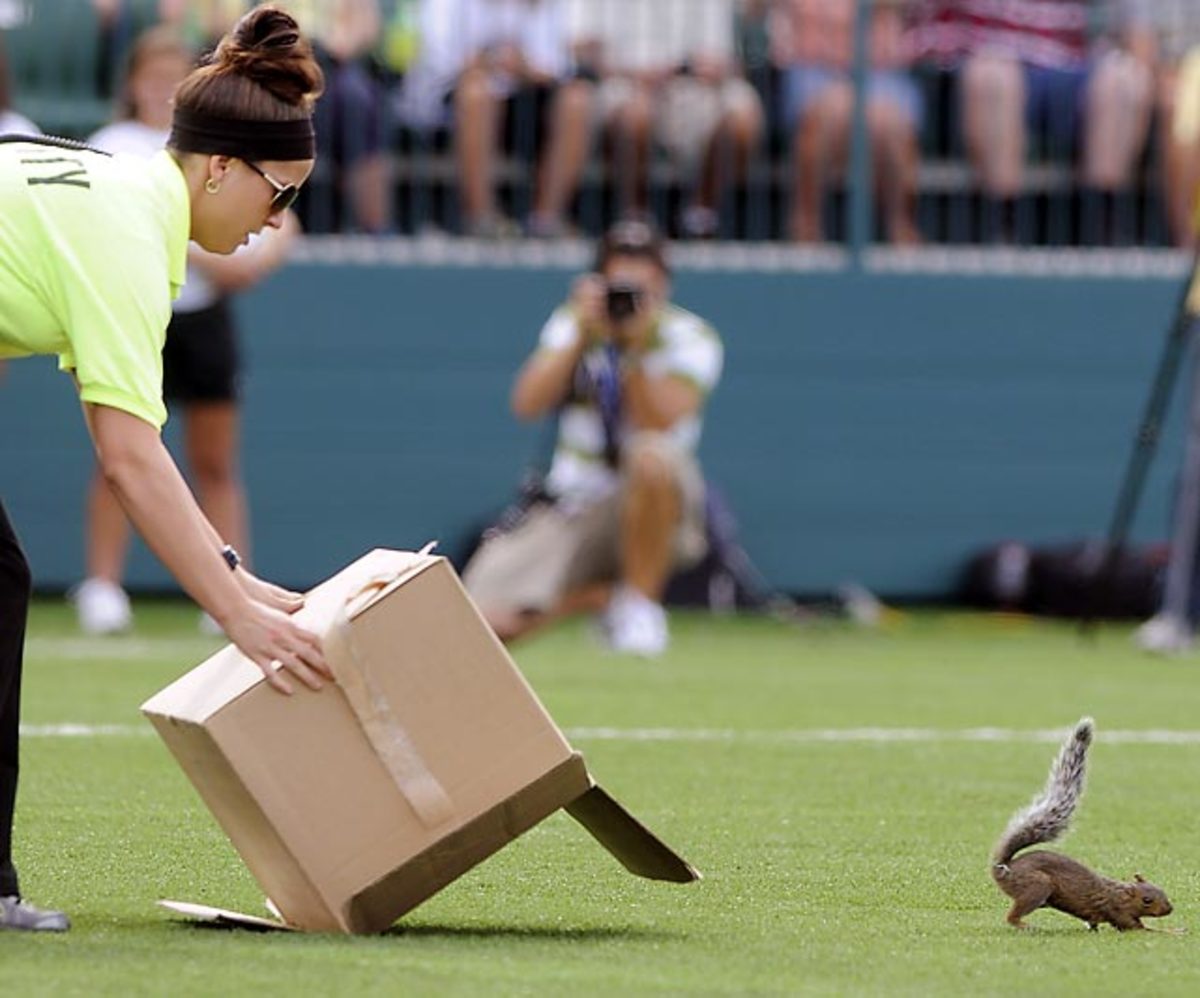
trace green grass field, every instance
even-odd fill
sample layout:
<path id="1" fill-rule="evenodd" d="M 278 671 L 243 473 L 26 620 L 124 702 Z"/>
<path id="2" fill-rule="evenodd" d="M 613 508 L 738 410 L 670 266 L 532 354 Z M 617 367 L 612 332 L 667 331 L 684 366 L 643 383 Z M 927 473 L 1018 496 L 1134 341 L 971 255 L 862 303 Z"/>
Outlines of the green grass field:
<path id="1" fill-rule="evenodd" d="M 1133 653 L 1126 628 L 1108 628 L 1089 646 L 1066 625 L 941 613 L 907 615 L 883 632 L 827 623 L 800 629 L 766 620 L 676 616 L 671 654 L 655 664 L 616 659 L 596 649 L 583 626 L 566 626 L 516 650 L 522 670 L 606 787 L 705 873 L 703 882 L 682 888 L 632 878 L 564 814 L 556 815 L 406 917 L 390 934 L 366 939 L 196 928 L 155 907 L 155 898 L 176 897 L 259 912 L 263 901 L 253 881 L 136 706 L 217 646 L 195 632 L 195 611 L 180 604 L 142 604 L 134 636 L 100 641 L 80 638 L 64 606 L 43 602 L 34 609 L 26 669 L 24 768 L 17 832 L 24 887 L 31 899 L 68 908 L 76 924 L 64 937 L 0 934 L 0 976 L 5 994 L 568 994 L 1189 995 L 1200 993 L 1198 953 L 1200 750 L 1196 658 L 1159 662 Z M 1023 934 L 1005 925 L 1006 901 L 987 876 L 988 851 L 1010 814 L 1040 788 L 1060 734 L 1085 712 L 1098 721 L 1089 788 L 1065 851 L 1108 875 L 1125 879 L 1138 870 L 1168 891 L 1177 910 L 1159 925 L 1191 930 L 1185 934 L 1096 932 L 1058 912 L 1038 911 Z"/>

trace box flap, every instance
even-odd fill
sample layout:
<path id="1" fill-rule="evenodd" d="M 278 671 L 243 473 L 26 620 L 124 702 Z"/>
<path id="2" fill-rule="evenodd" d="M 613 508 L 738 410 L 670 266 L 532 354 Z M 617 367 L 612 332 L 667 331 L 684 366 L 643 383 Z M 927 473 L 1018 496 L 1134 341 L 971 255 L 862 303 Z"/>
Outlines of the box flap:
<path id="1" fill-rule="evenodd" d="M 673 851 L 639 822 L 618 802 L 596 784 L 565 807 L 568 813 L 581 824 L 632 873 L 651 879 L 682 883 L 687 883 L 701 879 L 701 873 Z"/>
<path id="2" fill-rule="evenodd" d="M 194 903 L 170 900 L 160 900 L 156 903 L 161 907 L 197 920 L 225 926 L 277 931 L 297 931 L 293 928 L 281 921 L 254 916 Z"/>

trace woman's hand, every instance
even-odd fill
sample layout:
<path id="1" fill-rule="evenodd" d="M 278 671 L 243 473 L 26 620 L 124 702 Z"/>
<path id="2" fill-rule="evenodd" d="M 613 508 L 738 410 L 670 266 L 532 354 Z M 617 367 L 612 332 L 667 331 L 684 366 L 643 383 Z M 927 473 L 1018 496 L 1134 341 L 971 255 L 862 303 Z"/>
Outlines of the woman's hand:
<path id="1" fill-rule="evenodd" d="M 246 599 L 239 608 L 226 619 L 219 622 L 232 642 L 261 669 L 268 683 L 279 692 L 290 695 L 294 688 L 282 674 L 285 669 L 314 691 L 321 689 L 324 680 L 332 680 L 333 676 L 325 660 L 319 637 L 299 626 L 283 611 L 252 599 Z"/>
<path id="2" fill-rule="evenodd" d="M 235 577 L 246 594 L 258 602 L 292 615 L 304 605 L 305 600 L 303 595 L 262 580 L 240 566 L 235 573 Z"/>

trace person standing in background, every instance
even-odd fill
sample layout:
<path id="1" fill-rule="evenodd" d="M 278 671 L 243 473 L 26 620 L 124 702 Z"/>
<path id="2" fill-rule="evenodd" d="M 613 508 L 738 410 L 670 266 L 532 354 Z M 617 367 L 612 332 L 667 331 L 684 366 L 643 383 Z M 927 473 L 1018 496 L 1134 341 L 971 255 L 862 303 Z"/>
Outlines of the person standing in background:
<path id="1" fill-rule="evenodd" d="M 209 253 L 193 243 L 189 248 L 187 282 L 174 304 L 163 355 L 163 384 L 165 400 L 182 408 L 186 462 L 203 512 L 249 565 L 249 534 L 246 501 L 238 467 L 240 362 L 234 316 L 227 296 L 256 282 L 283 263 L 289 245 L 299 228 L 293 213 L 287 212 L 279 229 L 270 229 L 230 256 Z M 162 25 L 142 33 L 131 50 L 120 96 L 120 118 L 93 135 L 88 143 L 104 151 L 150 158 L 165 147 L 170 131 L 173 94 L 193 66 L 193 55 L 174 29 Z M 95 635 L 126 631 L 133 621 L 129 599 L 121 585 L 130 532 L 124 512 L 97 468 L 90 485 L 86 523 L 86 577 L 71 593 L 82 631 Z M 200 619 L 207 630 L 217 631 L 207 614 Z"/>

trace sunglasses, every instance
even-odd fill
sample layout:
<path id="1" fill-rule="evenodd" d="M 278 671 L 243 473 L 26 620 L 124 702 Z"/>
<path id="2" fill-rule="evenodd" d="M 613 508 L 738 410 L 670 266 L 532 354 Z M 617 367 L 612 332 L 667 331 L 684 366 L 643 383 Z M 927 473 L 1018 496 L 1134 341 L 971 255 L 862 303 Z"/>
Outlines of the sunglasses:
<path id="1" fill-rule="evenodd" d="M 293 205 L 299 195 L 299 186 L 290 183 L 284 184 L 271 176 L 255 163 L 245 160 L 243 162 L 259 175 L 272 187 L 275 192 L 270 204 L 270 214 L 276 214 L 285 211 Z"/>

